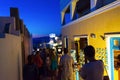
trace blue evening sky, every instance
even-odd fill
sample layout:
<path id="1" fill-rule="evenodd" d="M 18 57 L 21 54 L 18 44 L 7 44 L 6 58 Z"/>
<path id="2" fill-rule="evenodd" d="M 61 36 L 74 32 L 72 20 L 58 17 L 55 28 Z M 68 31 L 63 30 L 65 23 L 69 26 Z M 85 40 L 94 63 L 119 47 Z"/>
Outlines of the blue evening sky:
<path id="1" fill-rule="evenodd" d="M 0 16 L 9 16 L 10 14 L 10 7 L 17 7 L 19 10 L 19 15 L 22 20 L 23 18 L 24 23 L 27 27 L 31 34 L 47 35 L 51 33 L 53 33 L 60 34 L 61 32 L 61 24 L 60 20 L 61 22 L 60 15 L 60 0 L 0 0 Z"/>

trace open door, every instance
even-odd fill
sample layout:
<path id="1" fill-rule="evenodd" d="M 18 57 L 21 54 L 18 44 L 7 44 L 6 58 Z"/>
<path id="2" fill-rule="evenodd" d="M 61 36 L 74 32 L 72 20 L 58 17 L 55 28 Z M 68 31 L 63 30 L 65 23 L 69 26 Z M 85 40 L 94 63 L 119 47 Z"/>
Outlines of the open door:
<path id="1" fill-rule="evenodd" d="M 76 42 L 75 40 L 75 44 L 76 56 L 77 62 L 80 64 L 81 68 L 83 64 L 87 62 L 87 61 L 84 56 L 83 54 L 83 50 L 88 44 L 88 42 L 87 37 L 85 37 L 81 36 L 83 37 L 78 37 L 79 39 L 78 38 Z"/>
<path id="2" fill-rule="evenodd" d="M 87 36 L 79 36 L 75 37 L 76 39 L 74 43 L 75 47 L 76 56 L 76 60 L 78 64 L 79 67 L 78 68 L 82 67 L 83 64 L 85 64 L 86 60 L 83 53 L 83 49 L 88 45 Z M 79 75 L 79 71 L 76 71 L 76 80 L 81 80 L 81 77 Z"/>
<path id="3" fill-rule="evenodd" d="M 109 35 L 104 35 L 106 36 L 106 40 L 107 46 L 106 45 L 107 49 L 107 52 L 108 56 L 107 54 L 108 58 L 108 69 L 107 67 L 108 74 L 110 78 L 110 80 L 120 80 L 120 34 L 107 34 Z"/>
<path id="4" fill-rule="evenodd" d="M 119 63 L 120 49 L 120 37 L 111 37 L 110 40 L 110 49 L 111 63 L 111 80 L 120 80 L 120 67 Z"/>

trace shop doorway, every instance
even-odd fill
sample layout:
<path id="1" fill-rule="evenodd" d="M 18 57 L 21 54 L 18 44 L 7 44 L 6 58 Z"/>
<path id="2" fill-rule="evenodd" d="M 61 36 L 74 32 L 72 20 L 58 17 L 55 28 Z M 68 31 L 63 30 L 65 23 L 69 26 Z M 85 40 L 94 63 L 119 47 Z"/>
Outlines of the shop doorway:
<path id="1" fill-rule="evenodd" d="M 107 67 L 108 71 L 107 69 L 108 73 L 108 74 L 110 78 L 110 80 L 120 80 L 120 34 L 118 35 L 119 34 L 115 35 L 107 35 L 106 38 L 107 47 L 108 61 L 108 69 Z"/>
<path id="2" fill-rule="evenodd" d="M 82 66 L 82 65 L 86 63 L 87 61 L 84 56 L 83 51 L 84 48 L 88 45 L 88 41 L 87 36 L 82 37 L 84 36 L 80 37 L 82 36 L 78 37 L 77 41 L 75 41 L 75 45 L 76 55 L 77 63 L 80 64 L 81 68 Z"/>
<path id="3" fill-rule="evenodd" d="M 78 64 L 77 67 L 78 65 L 78 71 L 76 71 L 76 80 L 81 80 L 82 79 L 79 75 L 79 67 L 80 69 L 83 65 L 84 64 L 86 63 L 86 60 L 83 53 L 83 49 L 88 45 L 88 41 L 87 36 L 78 36 L 73 38 L 76 40 L 74 41 L 75 49 L 76 54 L 75 52 L 76 58 L 76 60 Z"/>
<path id="4" fill-rule="evenodd" d="M 80 49 L 82 52 L 83 54 L 83 50 L 88 44 L 87 38 L 80 38 Z M 87 60 L 84 56 L 84 62 L 87 63 Z"/>

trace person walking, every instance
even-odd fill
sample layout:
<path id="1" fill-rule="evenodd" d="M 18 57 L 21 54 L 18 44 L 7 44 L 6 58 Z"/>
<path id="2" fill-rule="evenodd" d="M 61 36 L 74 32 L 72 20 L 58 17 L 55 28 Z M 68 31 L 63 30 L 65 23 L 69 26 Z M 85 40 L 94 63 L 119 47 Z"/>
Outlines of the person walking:
<path id="1" fill-rule="evenodd" d="M 60 65 L 61 70 L 60 68 L 61 72 L 61 80 L 74 80 L 73 75 L 74 59 L 73 61 L 73 59 L 68 53 L 68 49 L 66 48 L 64 48 L 64 55 L 61 57 L 59 67 Z"/>
<path id="2" fill-rule="evenodd" d="M 34 62 L 37 66 L 39 70 L 39 80 L 40 80 L 42 76 L 41 77 L 42 73 L 42 68 L 41 68 L 43 64 L 43 60 L 41 59 L 40 52 L 38 50 L 35 55 Z"/>
<path id="3" fill-rule="evenodd" d="M 49 54 L 47 57 L 46 55 L 45 64 L 43 70 L 43 74 L 44 80 L 51 80 L 52 78 L 51 63 L 51 60 Z"/>
<path id="4" fill-rule="evenodd" d="M 85 57 L 89 62 L 83 65 L 83 66 L 80 70 L 80 76 L 85 80 L 103 80 L 104 66 L 103 62 L 100 60 L 96 60 L 95 57 L 95 50 L 93 46 L 89 45 L 90 46 L 86 46 L 84 50 L 84 53 Z"/>
<path id="5" fill-rule="evenodd" d="M 24 65 L 23 70 L 23 80 L 38 80 L 39 71 L 37 65 L 34 64 L 32 55 L 29 55 L 27 59 L 28 61 L 28 63 Z"/>
<path id="6" fill-rule="evenodd" d="M 52 80 L 56 80 L 58 75 L 57 68 L 58 70 L 57 58 L 56 54 L 54 50 L 55 49 L 51 49 L 50 51 L 51 57 L 51 66 L 52 76 Z"/>

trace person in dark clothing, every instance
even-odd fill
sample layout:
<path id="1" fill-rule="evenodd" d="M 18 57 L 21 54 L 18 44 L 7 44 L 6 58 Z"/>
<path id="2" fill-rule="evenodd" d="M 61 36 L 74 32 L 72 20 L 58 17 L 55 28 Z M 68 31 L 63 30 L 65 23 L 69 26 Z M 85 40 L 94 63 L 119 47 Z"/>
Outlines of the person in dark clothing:
<path id="1" fill-rule="evenodd" d="M 46 49 L 42 49 L 41 53 L 40 54 L 41 58 L 43 62 L 42 66 L 41 67 L 41 79 L 39 80 L 44 80 L 45 79 L 44 76 L 44 71 L 45 73 L 44 69 L 46 64 L 46 56 L 47 54 Z"/>
<path id="2" fill-rule="evenodd" d="M 52 73 L 51 69 L 50 65 L 51 67 L 51 61 L 50 56 L 46 56 L 45 63 L 43 71 L 44 70 L 43 76 L 44 74 L 44 80 L 51 80 Z"/>
<path id="3" fill-rule="evenodd" d="M 58 75 L 57 74 L 58 67 L 57 60 L 57 56 L 54 50 L 52 48 L 50 52 L 51 56 L 51 66 L 52 76 L 52 80 L 56 80 Z"/>
<path id="4" fill-rule="evenodd" d="M 84 48 L 84 53 L 85 57 L 89 62 L 83 65 L 81 69 L 80 70 L 80 76 L 85 80 L 103 80 L 104 69 L 104 65 L 103 61 L 99 60 L 96 60 L 95 57 L 95 48 L 93 46 L 89 45 Z"/>
<path id="5" fill-rule="evenodd" d="M 43 60 L 41 59 L 40 52 L 38 50 L 35 55 L 34 62 L 37 66 L 39 70 L 39 79 L 41 79 L 42 75 L 42 70 Z"/>
<path id="6" fill-rule="evenodd" d="M 23 80 L 38 80 L 39 76 L 38 78 L 39 74 L 39 71 L 37 65 L 36 66 L 33 62 L 33 58 L 32 55 L 29 55 L 27 59 L 28 59 L 28 63 L 24 65 L 23 70 Z"/>

